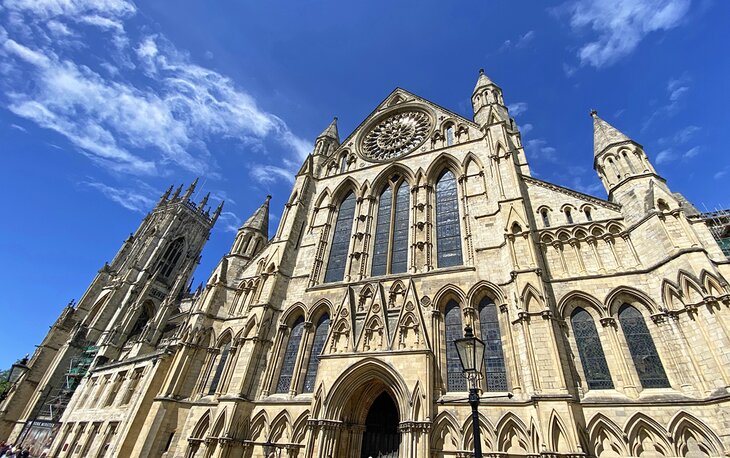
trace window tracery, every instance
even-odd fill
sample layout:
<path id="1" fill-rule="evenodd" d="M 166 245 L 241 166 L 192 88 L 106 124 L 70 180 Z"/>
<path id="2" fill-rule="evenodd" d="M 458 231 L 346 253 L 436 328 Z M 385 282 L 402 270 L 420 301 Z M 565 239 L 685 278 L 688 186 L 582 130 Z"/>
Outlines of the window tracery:
<path id="1" fill-rule="evenodd" d="M 304 328 L 304 318 L 300 316 L 294 323 L 291 330 L 284 355 L 282 365 L 276 390 L 276 393 L 287 393 L 290 389 L 293 374 Z"/>
<path id="2" fill-rule="evenodd" d="M 436 228 L 437 250 L 437 267 L 449 267 L 463 264 L 461 241 L 460 218 L 458 204 L 458 195 L 455 177 L 451 171 L 446 169 L 441 174 L 436 184 Z"/>
<path id="3" fill-rule="evenodd" d="M 410 195 L 408 183 L 397 175 L 391 178 L 380 196 L 376 227 L 375 239 L 371 272 L 373 276 L 382 275 L 389 273 L 402 273 L 407 271 L 408 239 L 408 229 L 410 202 Z"/>
<path id="4" fill-rule="evenodd" d="M 584 308 L 577 307 L 571 315 L 571 323 L 585 379 L 589 389 L 611 389 L 614 387 L 604 353 L 593 318 Z"/>
<path id="5" fill-rule="evenodd" d="M 323 350 L 330 324 L 330 318 L 328 313 L 324 313 L 319 319 L 316 328 L 306 374 L 303 387 L 303 392 L 310 393 L 314 391 L 314 386 L 316 379 L 320 356 Z"/>
<path id="6" fill-rule="evenodd" d="M 665 388 L 670 386 L 664 368 L 642 314 L 634 307 L 628 304 L 622 304 L 618 314 L 619 321 L 628 346 L 636 370 L 643 388 Z"/>
<path id="7" fill-rule="evenodd" d="M 461 311 L 459 304 L 454 300 L 450 300 L 446 305 L 444 319 L 445 329 L 446 353 L 447 391 L 467 391 L 466 381 L 454 342 L 454 341 L 463 337 Z"/>
<path id="8" fill-rule="evenodd" d="M 344 280 L 344 275 L 349 249 L 355 210 L 356 200 L 353 192 L 349 192 L 341 202 L 335 226 L 325 277 L 325 283 L 340 281 Z"/>
<path id="9" fill-rule="evenodd" d="M 231 340 L 229 339 L 222 347 L 220 351 L 220 355 L 218 361 L 214 374 L 209 387 L 208 394 L 215 394 L 217 389 L 227 361 L 228 357 L 230 353 L 231 345 Z"/>
<path id="10" fill-rule="evenodd" d="M 497 308 L 493 300 L 489 297 L 485 297 L 480 301 L 479 308 L 479 312 L 480 330 L 481 338 L 485 344 L 484 361 L 484 366 L 486 385 L 486 391 L 508 391 L 508 387 L 505 362 L 504 357 Z"/>

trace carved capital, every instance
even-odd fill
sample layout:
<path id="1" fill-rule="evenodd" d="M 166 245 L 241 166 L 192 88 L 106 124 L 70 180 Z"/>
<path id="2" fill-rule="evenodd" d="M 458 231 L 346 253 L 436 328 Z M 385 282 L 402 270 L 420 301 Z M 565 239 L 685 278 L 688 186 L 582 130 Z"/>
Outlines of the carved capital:
<path id="1" fill-rule="evenodd" d="M 612 317 L 604 317 L 599 319 L 600 322 L 603 327 L 611 327 L 616 328 L 616 320 Z"/>

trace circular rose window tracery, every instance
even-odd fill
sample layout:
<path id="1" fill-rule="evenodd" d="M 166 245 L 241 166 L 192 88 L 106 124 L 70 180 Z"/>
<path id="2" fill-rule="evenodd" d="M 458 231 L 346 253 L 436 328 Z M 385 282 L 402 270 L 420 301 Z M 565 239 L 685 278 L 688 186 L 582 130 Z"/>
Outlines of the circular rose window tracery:
<path id="1" fill-rule="evenodd" d="M 418 147 L 427 137 L 431 128 L 431 119 L 427 113 L 416 110 L 409 110 L 396 113 L 378 122 L 365 136 L 362 142 L 362 152 L 365 157 L 372 160 L 381 161 L 391 160 L 407 153 Z"/>

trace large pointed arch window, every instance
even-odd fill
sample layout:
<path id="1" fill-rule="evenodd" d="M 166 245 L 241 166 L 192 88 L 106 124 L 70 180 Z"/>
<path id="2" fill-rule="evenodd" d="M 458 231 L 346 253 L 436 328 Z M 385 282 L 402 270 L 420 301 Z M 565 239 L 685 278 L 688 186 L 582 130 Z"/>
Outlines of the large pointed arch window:
<path id="1" fill-rule="evenodd" d="M 157 270 L 160 276 L 167 279 L 171 274 L 181 256 L 183 250 L 184 240 L 181 236 L 170 243 L 169 243 L 164 252 L 163 255 L 158 264 Z"/>
<path id="2" fill-rule="evenodd" d="M 663 366 L 650 333 L 646 325 L 643 315 L 634 307 L 628 304 L 623 304 L 619 310 L 618 317 L 625 338 L 636 370 L 643 388 L 665 388 L 670 386 Z"/>
<path id="3" fill-rule="evenodd" d="M 450 300 L 446 305 L 444 318 L 445 330 L 447 382 L 447 391 L 467 391 L 466 381 L 454 342 L 457 339 L 463 338 L 461 311 L 459 304 L 454 300 Z"/>
<path id="4" fill-rule="evenodd" d="M 614 386 L 605 356 L 593 318 L 585 309 L 578 307 L 573 312 L 570 319 L 577 348 L 585 379 L 589 389 L 613 389 Z"/>
<path id="5" fill-rule="evenodd" d="M 316 379 L 320 356 L 324 348 L 326 338 L 329 330 L 330 322 L 329 314 L 325 313 L 318 320 L 315 332 L 311 351 L 303 388 L 303 392 L 308 393 L 313 392 Z"/>
<path id="6" fill-rule="evenodd" d="M 379 199 L 371 275 L 376 276 L 391 273 L 402 273 L 407 271 L 408 247 L 408 231 L 410 200 L 410 192 L 408 182 L 396 175 L 391 178 L 381 194 Z"/>
<path id="7" fill-rule="evenodd" d="M 290 389 L 293 374 L 304 328 L 304 319 L 300 316 L 294 323 L 291 330 L 284 355 L 281 369 L 276 391 L 278 393 L 288 393 Z"/>
<path id="8" fill-rule="evenodd" d="M 485 374 L 487 391 L 508 391 L 507 377 L 497 310 L 495 303 L 490 297 L 484 297 L 479 304 L 479 317 L 481 338 L 485 344 L 484 361 Z"/>
<path id="9" fill-rule="evenodd" d="M 209 387 L 208 394 L 214 394 L 218 388 L 224 370 L 230 353 L 231 347 L 231 341 L 229 336 L 227 341 L 223 345 L 220 350 L 220 355 L 217 359 L 217 363 L 214 374 Z"/>
<path id="10" fill-rule="evenodd" d="M 341 202 L 335 226 L 325 277 L 325 283 L 343 281 L 350 244 L 356 201 L 354 193 L 349 192 Z"/>
<path id="11" fill-rule="evenodd" d="M 445 170 L 440 176 L 436 184 L 436 228 L 437 250 L 437 261 L 438 267 L 460 266 L 463 262 L 462 255 L 458 200 L 456 180 L 451 170 Z"/>

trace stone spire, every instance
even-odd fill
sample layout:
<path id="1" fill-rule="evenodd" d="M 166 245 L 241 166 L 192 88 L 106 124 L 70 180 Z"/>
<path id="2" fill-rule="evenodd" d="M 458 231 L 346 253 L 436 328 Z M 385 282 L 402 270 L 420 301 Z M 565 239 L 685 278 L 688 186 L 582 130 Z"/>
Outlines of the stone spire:
<path id="1" fill-rule="evenodd" d="M 338 118 L 334 117 L 333 121 L 329 125 L 317 138 L 321 138 L 325 137 L 330 138 L 336 141 L 339 146 L 340 142 L 337 125 Z"/>
<path id="2" fill-rule="evenodd" d="M 596 110 L 592 110 L 590 114 L 593 119 L 594 137 L 594 157 L 599 155 L 610 146 L 614 144 L 632 141 L 631 139 L 611 125 L 599 117 Z"/>
<path id="3" fill-rule="evenodd" d="M 479 72 L 479 76 L 473 92 L 474 93 L 475 93 L 480 89 L 491 85 L 495 85 L 495 83 L 485 74 L 484 69 L 480 69 Z"/>
<path id="4" fill-rule="evenodd" d="M 268 238 L 269 210 L 269 204 L 271 199 L 271 195 L 268 195 L 265 201 L 240 228 L 239 231 L 243 229 L 247 229 L 260 232 L 266 237 Z"/>

